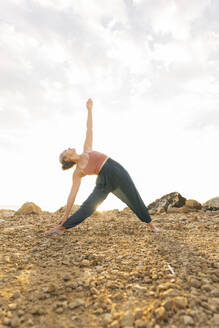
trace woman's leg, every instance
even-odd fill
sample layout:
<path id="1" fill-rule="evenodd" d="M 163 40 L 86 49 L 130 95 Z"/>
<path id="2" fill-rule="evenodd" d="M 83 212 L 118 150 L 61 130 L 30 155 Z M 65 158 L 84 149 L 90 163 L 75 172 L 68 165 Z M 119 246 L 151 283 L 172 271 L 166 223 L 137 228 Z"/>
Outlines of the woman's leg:
<path id="1" fill-rule="evenodd" d="M 132 179 L 127 171 L 122 167 L 118 167 L 117 170 L 116 178 L 117 182 L 117 187 L 112 192 L 112 193 L 125 203 L 137 216 L 141 221 L 146 222 L 148 223 L 152 221 L 149 213 L 147 208 L 144 203 Z"/>
<path id="2" fill-rule="evenodd" d="M 106 189 L 101 188 L 99 185 L 96 185 L 93 191 L 90 195 L 83 203 L 78 210 L 73 213 L 64 223 L 65 224 L 61 225 L 67 229 L 74 227 L 79 224 L 92 214 L 96 209 L 105 199 L 108 195 L 110 191 Z"/>

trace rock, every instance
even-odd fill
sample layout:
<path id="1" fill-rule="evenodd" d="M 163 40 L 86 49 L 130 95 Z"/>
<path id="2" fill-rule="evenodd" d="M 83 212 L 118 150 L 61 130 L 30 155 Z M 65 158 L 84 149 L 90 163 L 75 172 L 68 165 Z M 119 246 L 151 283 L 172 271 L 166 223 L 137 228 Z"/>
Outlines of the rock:
<path id="1" fill-rule="evenodd" d="M 20 323 L 20 321 L 18 317 L 13 317 L 11 320 L 11 324 L 10 324 L 12 328 L 14 328 L 19 327 Z"/>
<path id="2" fill-rule="evenodd" d="M 24 315 L 24 311 L 20 310 L 17 312 L 18 317 L 19 316 L 20 317 Z"/>
<path id="3" fill-rule="evenodd" d="M 191 278 L 190 282 L 190 286 L 192 287 L 199 288 L 201 287 L 201 282 L 198 280 L 194 278 Z"/>
<path id="4" fill-rule="evenodd" d="M 158 320 L 167 320 L 168 316 L 167 315 L 166 309 L 162 306 L 160 307 L 158 307 L 155 311 L 155 315 Z"/>
<path id="5" fill-rule="evenodd" d="M 63 278 L 64 281 L 68 281 L 72 279 L 73 278 L 69 275 L 65 275 Z"/>
<path id="6" fill-rule="evenodd" d="M 65 213 L 66 209 L 66 205 L 61 207 L 56 211 L 54 212 L 57 216 L 57 214 L 59 215 L 63 215 Z M 74 204 L 71 209 L 70 214 L 70 215 L 74 213 L 76 210 L 80 208 L 80 205 L 76 205 Z"/>
<path id="7" fill-rule="evenodd" d="M 214 314 L 213 319 L 212 318 L 213 323 L 217 326 L 219 326 L 219 314 Z"/>
<path id="8" fill-rule="evenodd" d="M 8 305 L 8 308 L 13 311 L 17 309 L 17 304 L 16 303 L 12 303 Z"/>
<path id="9" fill-rule="evenodd" d="M 185 206 L 192 209 L 201 209 L 202 207 L 202 205 L 198 202 L 197 201 L 192 199 L 188 199 L 187 201 L 186 199 Z"/>
<path id="10" fill-rule="evenodd" d="M 186 206 L 183 206 L 177 210 L 179 211 L 177 212 L 182 213 L 187 213 L 191 212 L 191 208 L 190 208 Z"/>
<path id="11" fill-rule="evenodd" d="M 68 309 L 72 309 L 71 310 L 80 306 L 84 305 L 86 303 L 81 299 L 75 299 L 73 302 L 69 303 L 68 307 L 70 308 Z"/>
<path id="12" fill-rule="evenodd" d="M 43 309 L 38 306 L 36 306 L 32 308 L 30 312 L 34 315 L 41 315 L 45 313 Z"/>
<path id="13" fill-rule="evenodd" d="M 19 291 L 15 291 L 13 295 L 12 296 L 13 301 L 14 300 L 20 297 L 20 295 Z"/>
<path id="14" fill-rule="evenodd" d="M 215 197 L 210 199 L 209 200 L 202 204 L 203 208 L 206 210 L 215 210 L 213 211 L 219 210 L 219 197 Z"/>
<path id="15" fill-rule="evenodd" d="M 148 326 L 147 322 L 143 320 L 139 319 L 135 321 L 135 328 L 147 328 Z"/>
<path id="16" fill-rule="evenodd" d="M 112 314 L 108 313 L 106 314 L 105 315 L 102 322 L 103 327 L 105 327 L 109 325 L 109 324 L 112 320 Z"/>
<path id="17" fill-rule="evenodd" d="M 179 208 L 175 207 L 168 206 L 167 212 L 168 214 L 171 213 L 177 213 Z"/>
<path id="18" fill-rule="evenodd" d="M 176 296 L 177 295 L 177 291 L 176 290 L 171 288 L 172 289 L 169 289 L 163 292 L 161 295 L 164 297 Z"/>
<path id="19" fill-rule="evenodd" d="M 173 301 L 176 307 L 181 308 L 182 308 L 182 309 L 186 307 L 188 303 L 187 299 L 184 297 L 178 296 L 174 298 Z"/>
<path id="20" fill-rule="evenodd" d="M 165 207 L 159 206 L 158 205 L 157 212 L 158 214 L 163 213 L 167 212 L 165 211 Z"/>
<path id="21" fill-rule="evenodd" d="M 52 293 L 56 292 L 57 288 L 58 287 L 53 284 L 48 285 L 50 286 L 44 288 L 43 291 L 46 293 Z"/>
<path id="22" fill-rule="evenodd" d="M 33 320 L 31 318 L 27 320 L 27 325 L 29 326 L 33 326 L 34 324 Z"/>
<path id="23" fill-rule="evenodd" d="M 24 215 L 31 214 L 41 214 L 42 212 L 41 208 L 32 202 L 27 202 L 23 204 L 15 213 L 15 215 L 19 215 L 24 214 Z"/>
<path id="24" fill-rule="evenodd" d="M 11 324 L 11 320 L 8 318 L 6 317 L 4 318 L 2 323 L 7 326 L 9 326 Z"/>
<path id="25" fill-rule="evenodd" d="M 131 311 L 127 311 L 120 319 L 120 323 L 121 327 L 129 326 L 132 327 L 134 322 L 134 317 Z"/>
<path id="26" fill-rule="evenodd" d="M 136 283 L 133 287 L 133 291 L 140 292 L 147 292 L 148 288 L 147 288 L 143 286 L 141 286 L 137 284 Z"/>
<path id="27" fill-rule="evenodd" d="M 150 210 L 152 210 L 152 209 L 156 211 L 159 207 L 164 209 L 166 212 L 169 207 L 181 207 L 185 204 L 186 198 L 182 197 L 180 193 L 176 192 L 172 192 L 172 193 L 167 194 L 158 199 L 157 199 L 146 207 Z"/>
<path id="28" fill-rule="evenodd" d="M 120 328 L 120 325 L 118 321 L 116 320 L 114 320 L 109 326 L 109 328 Z"/>
<path id="29" fill-rule="evenodd" d="M 169 310 L 173 307 L 173 303 L 174 304 L 172 300 L 167 300 L 162 303 L 162 304 L 164 308 L 168 311 Z"/>
<path id="30" fill-rule="evenodd" d="M 201 289 L 207 292 L 210 292 L 212 290 L 212 286 L 209 284 L 206 284 L 202 285 Z"/>
<path id="31" fill-rule="evenodd" d="M 169 282 L 167 283 L 166 283 L 158 285 L 158 290 L 160 291 L 164 291 L 172 287 L 173 284 L 170 284 Z"/>
<path id="32" fill-rule="evenodd" d="M 140 319 L 142 317 L 143 313 L 143 309 L 137 308 L 135 310 L 135 315 L 134 313 L 135 320 Z"/>
<path id="33" fill-rule="evenodd" d="M 55 312 L 59 314 L 63 313 L 64 311 L 63 307 L 59 307 L 57 308 L 56 308 Z"/>
<path id="34" fill-rule="evenodd" d="M 13 210 L 4 209 L 0 209 L 0 217 L 2 218 L 6 218 L 14 215 L 15 211 Z"/>
<path id="35" fill-rule="evenodd" d="M 219 289 L 214 289 L 210 292 L 211 296 L 218 297 L 219 297 Z"/>
<path id="36" fill-rule="evenodd" d="M 194 322 L 193 318 L 187 315 L 184 315 L 183 318 L 183 323 L 186 325 L 193 325 L 194 323 Z"/>

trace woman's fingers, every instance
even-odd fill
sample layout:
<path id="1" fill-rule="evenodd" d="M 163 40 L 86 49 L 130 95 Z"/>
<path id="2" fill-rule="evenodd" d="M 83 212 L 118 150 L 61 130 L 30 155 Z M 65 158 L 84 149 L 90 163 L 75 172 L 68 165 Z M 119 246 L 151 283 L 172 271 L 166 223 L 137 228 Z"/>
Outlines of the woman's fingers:
<path id="1" fill-rule="evenodd" d="M 86 103 L 88 109 L 91 108 L 92 108 L 93 104 L 93 102 L 91 98 L 89 98 Z"/>

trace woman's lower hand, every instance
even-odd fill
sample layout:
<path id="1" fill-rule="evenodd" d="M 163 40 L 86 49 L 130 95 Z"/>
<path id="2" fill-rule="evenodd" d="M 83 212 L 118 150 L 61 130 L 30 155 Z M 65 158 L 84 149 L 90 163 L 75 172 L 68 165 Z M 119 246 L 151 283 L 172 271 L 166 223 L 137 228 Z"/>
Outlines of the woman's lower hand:
<path id="1" fill-rule="evenodd" d="M 65 219 L 63 219 L 60 221 L 59 221 L 57 225 L 61 225 L 65 223 L 64 222 L 68 219 L 63 218 Z"/>

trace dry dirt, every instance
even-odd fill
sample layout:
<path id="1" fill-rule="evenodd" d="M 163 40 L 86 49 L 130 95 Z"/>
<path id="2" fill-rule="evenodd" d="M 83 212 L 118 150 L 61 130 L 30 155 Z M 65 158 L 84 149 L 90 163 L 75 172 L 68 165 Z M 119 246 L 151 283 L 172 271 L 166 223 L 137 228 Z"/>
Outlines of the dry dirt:
<path id="1" fill-rule="evenodd" d="M 55 225 L 61 218 L 61 214 L 44 212 L 40 215 L 10 215 L 3 218 L 0 223 L 1 232 L 0 237 L 0 328 L 7 327 L 77 328 L 106 327 L 116 328 L 125 327 L 147 328 L 154 327 L 219 327 L 219 310 L 218 223 L 219 212 L 201 211 L 183 214 L 176 213 L 152 215 L 152 220 L 162 231 L 158 234 L 152 232 L 127 208 L 122 211 L 115 210 L 95 213 L 81 224 L 61 235 L 44 235 L 44 231 Z"/>

